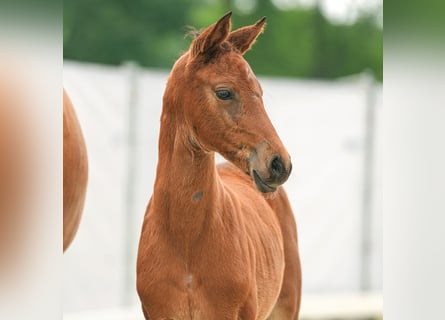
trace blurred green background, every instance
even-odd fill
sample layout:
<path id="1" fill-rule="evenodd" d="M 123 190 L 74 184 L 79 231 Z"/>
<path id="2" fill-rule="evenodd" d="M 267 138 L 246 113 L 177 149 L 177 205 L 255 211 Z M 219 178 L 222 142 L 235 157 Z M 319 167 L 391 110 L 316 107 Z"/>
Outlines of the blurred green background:
<path id="1" fill-rule="evenodd" d="M 64 0 L 64 58 L 67 59 L 117 65 L 132 59 L 144 67 L 169 69 L 182 52 L 188 49 L 191 39 L 183 37 L 187 32 L 187 26 L 202 28 L 213 23 L 229 10 L 233 11 L 232 21 L 234 29 L 254 22 L 263 16 L 267 16 L 268 25 L 265 32 L 250 52 L 245 55 L 256 74 L 263 75 L 310 78 L 325 78 L 330 79 L 359 73 L 366 70 L 371 71 L 378 80 L 382 80 L 383 59 L 382 55 L 383 39 L 381 23 L 378 22 L 382 12 L 381 7 L 361 11 L 353 21 L 334 21 L 324 15 L 320 5 L 321 0 L 315 0 L 312 5 L 299 5 L 300 0 L 178 0 Z"/>

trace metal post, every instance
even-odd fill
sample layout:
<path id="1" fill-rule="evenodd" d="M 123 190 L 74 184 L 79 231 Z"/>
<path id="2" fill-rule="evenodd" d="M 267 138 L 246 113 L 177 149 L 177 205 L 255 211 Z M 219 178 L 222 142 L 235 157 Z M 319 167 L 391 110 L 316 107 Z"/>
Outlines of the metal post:
<path id="1" fill-rule="evenodd" d="M 136 216 L 134 203 L 135 199 L 136 162 L 137 160 L 137 129 L 138 107 L 138 65 L 134 62 L 124 62 L 124 68 L 127 74 L 128 80 L 128 95 L 127 132 L 127 165 L 124 213 L 124 233 L 123 264 L 124 270 L 122 306 L 128 306 L 132 304 L 132 300 L 135 290 L 135 285 L 136 281 L 135 276 L 136 249 L 135 244 L 134 237 L 136 233 L 135 227 L 136 223 L 135 218 Z"/>
<path id="2" fill-rule="evenodd" d="M 370 278 L 371 272 L 372 234 L 373 198 L 374 186 L 373 182 L 374 168 L 374 162 L 375 124 L 375 110 L 376 104 L 375 85 L 375 81 L 371 72 L 368 71 L 363 74 L 365 87 L 365 111 L 364 154 L 364 159 L 363 168 L 364 172 L 363 189 L 363 204 L 361 224 L 361 230 L 362 234 L 361 245 L 360 288 L 363 292 L 371 288 Z"/>

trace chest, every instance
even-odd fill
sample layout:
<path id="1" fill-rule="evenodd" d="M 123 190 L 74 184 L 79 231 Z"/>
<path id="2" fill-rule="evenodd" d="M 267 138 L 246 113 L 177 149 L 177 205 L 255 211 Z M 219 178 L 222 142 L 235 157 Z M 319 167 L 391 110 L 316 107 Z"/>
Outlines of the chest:
<path id="1" fill-rule="evenodd" d="M 214 319 L 217 314 L 219 319 L 236 318 L 236 313 L 245 301 L 251 286 L 253 272 L 249 270 L 248 252 L 244 257 L 240 252 L 218 249 L 205 253 L 202 247 L 196 245 L 195 250 L 189 253 L 188 259 L 184 259 L 183 254 L 175 254 L 175 250 L 170 248 L 164 259 L 160 259 L 150 255 L 152 259 L 150 264 L 146 261 L 142 263 L 138 271 L 138 292 L 145 310 L 150 315 L 150 319 Z M 234 313 L 229 316 L 221 312 Z M 159 243 L 156 248 L 160 247 Z"/>

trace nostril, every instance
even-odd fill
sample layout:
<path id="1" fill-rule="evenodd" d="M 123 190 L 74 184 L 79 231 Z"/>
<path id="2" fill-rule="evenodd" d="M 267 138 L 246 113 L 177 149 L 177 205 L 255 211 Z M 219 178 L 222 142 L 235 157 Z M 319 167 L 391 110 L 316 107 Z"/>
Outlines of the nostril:
<path id="1" fill-rule="evenodd" d="M 271 163 L 271 172 L 274 176 L 278 176 L 282 174 L 284 170 L 284 165 L 280 157 L 276 156 L 277 157 L 274 157 Z"/>

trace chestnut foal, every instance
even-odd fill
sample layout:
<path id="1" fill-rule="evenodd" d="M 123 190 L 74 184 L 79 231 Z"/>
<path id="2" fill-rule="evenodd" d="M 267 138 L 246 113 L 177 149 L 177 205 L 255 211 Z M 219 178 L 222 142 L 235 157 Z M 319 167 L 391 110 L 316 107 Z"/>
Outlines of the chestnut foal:
<path id="1" fill-rule="evenodd" d="M 230 12 L 194 39 L 189 50 L 175 63 L 164 93 L 159 143 L 159 157 L 154 191 L 145 215 L 140 240 L 137 265 L 137 287 L 145 318 L 150 320 L 173 319 L 177 320 L 188 319 L 211 320 L 297 319 L 300 304 L 301 276 L 295 220 L 287 197 L 280 185 L 286 181 L 291 171 L 290 158 L 269 119 L 263 105 L 261 87 L 243 56 L 263 30 L 265 18 L 252 25 L 231 32 Z M 216 167 L 214 156 L 216 151 L 232 163 Z"/>

